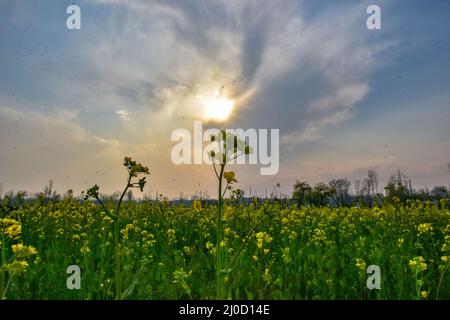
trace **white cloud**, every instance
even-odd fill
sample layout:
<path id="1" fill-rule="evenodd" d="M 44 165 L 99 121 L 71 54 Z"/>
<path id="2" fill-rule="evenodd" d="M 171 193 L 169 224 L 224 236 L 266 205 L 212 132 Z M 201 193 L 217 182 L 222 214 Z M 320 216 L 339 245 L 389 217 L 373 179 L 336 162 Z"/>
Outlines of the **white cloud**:
<path id="1" fill-rule="evenodd" d="M 360 101 L 365 97 L 369 90 L 369 86 L 366 84 L 350 84 L 339 87 L 335 92 L 318 99 L 311 104 L 310 108 L 314 110 L 327 111 L 332 111 L 338 108 L 343 109 L 347 109 L 351 107 L 356 103 Z"/>
<path id="2" fill-rule="evenodd" d="M 95 0 L 97 4 L 106 5 L 109 16 L 79 33 L 68 45 L 67 55 L 48 58 L 56 71 L 71 66 L 64 79 L 53 78 L 57 72 L 48 73 L 48 67 L 40 76 L 52 79 L 47 87 L 54 91 L 51 98 L 72 101 L 74 110 L 54 132 L 55 140 L 53 144 L 38 143 L 40 151 L 35 150 L 32 145 L 17 137 L 8 136 L 18 145 L 24 144 L 41 159 L 55 155 L 65 159 L 75 152 L 70 161 L 88 162 L 81 155 L 89 154 L 98 147 L 104 147 L 106 163 L 117 168 L 119 153 L 138 155 L 146 159 L 157 153 L 158 168 L 168 176 L 177 173 L 189 186 L 191 170 L 166 169 L 170 151 L 170 130 L 180 127 L 192 128 L 192 120 L 199 117 L 198 95 L 224 86 L 236 103 L 236 112 L 227 125 L 262 128 L 280 128 L 286 152 L 294 159 L 300 152 L 300 144 L 328 137 L 326 129 L 352 118 L 355 105 L 362 102 L 370 90 L 370 76 L 384 60 L 376 59 L 395 43 L 384 38 L 372 42 L 365 29 L 365 4 L 346 5 L 329 2 L 311 16 L 305 13 L 306 2 L 286 0 L 282 2 L 226 0 L 210 1 L 193 1 Z M 49 127 L 54 127 L 58 121 L 54 117 L 41 119 L 34 115 L 32 123 L 45 123 Z M 42 60 L 36 60 L 32 66 L 34 70 L 42 64 Z M 75 151 L 67 150 L 71 145 Z M 37 135 L 29 133 L 28 138 Z"/>
<path id="3" fill-rule="evenodd" d="M 119 110 L 114 113 L 117 114 L 122 120 L 126 121 L 130 121 L 130 113 L 129 115 L 128 111 L 124 110 Z"/>
<path id="4" fill-rule="evenodd" d="M 113 188 L 116 184 L 113 172 L 116 172 L 117 165 L 121 160 L 122 156 L 119 142 L 92 135 L 86 132 L 66 116 L 66 112 L 61 115 L 48 116 L 32 111 L 20 111 L 0 106 L 0 144 L 2 148 L 0 155 L 0 178 L 5 188 L 18 190 L 23 189 L 31 191 L 39 191 L 49 179 L 55 179 L 55 184 L 60 192 L 76 186 L 88 186 L 95 183 L 94 179 L 105 181 Z M 103 174 L 99 178 L 98 173 Z"/>

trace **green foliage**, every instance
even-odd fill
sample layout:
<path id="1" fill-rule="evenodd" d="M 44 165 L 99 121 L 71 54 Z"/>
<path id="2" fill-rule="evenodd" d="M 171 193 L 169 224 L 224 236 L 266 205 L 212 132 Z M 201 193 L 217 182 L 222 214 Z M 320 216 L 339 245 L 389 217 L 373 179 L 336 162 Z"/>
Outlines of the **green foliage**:
<path id="1" fill-rule="evenodd" d="M 283 207 L 278 204 L 223 205 L 222 218 L 223 236 L 221 250 L 231 258 L 223 267 L 227 298 L 250 299 L 450 299 L 450 278 L 448 274 L 450 250 L 450 212 L 446 200 L 438 204 L 410 200 L 406 205 L 400 202 L 372 208 L 351 208 Z M 121 280 L 128 285 L 121 298 L 126 299 L 216 299 L 216 229 L 217 205 L 174 206 L 166 202 L 124 202 L 121 209 L 120 244 Z M 28 203 L 16 210 L 1 214 L 21 223 L 21 237 L 26 244 L 35 247 L 40 260 L 30 261 L 26 272 L 11 280 L 7 298 L 12 299 L 115 299 L 114 221 L 107 215 L 103 206 L 92 202 L 79 202 L 71 197 L 51 204 Z M 81 290 L 68 290 L 65 285 L 67 277 L 66 268 L 72 264 L 80 265 L 82 273 Z M 381 290 L 367 290 L 365 268 L 373 263 L 381 267 Z M 107 201 L 104 206 L 111 209 L 118 203 Z"/>

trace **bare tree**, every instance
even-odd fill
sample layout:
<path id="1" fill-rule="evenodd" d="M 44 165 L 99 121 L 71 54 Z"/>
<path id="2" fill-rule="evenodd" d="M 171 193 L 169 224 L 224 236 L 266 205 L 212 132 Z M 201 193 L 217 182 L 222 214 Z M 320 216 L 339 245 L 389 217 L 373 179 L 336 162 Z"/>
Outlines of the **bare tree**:
<path id="1" fill-rule="evenodd" d="M 334 179 L 329 182 L 330 191 L 330 195 L 331 195 L 338 206 L 343 206 L 347 202 L 349 190 L 351 186 L 351 182 L 349 180 L 345 179 Z"/>
<path id="2" fill-rule="evenodd" d="M 48 186 L 47 184 L 44 188 L 44 195 L 48 198 L 50 198 L 52 194 L 53 190 L 53 181 L 51 180 L 49 180 Z"/>
<path id="3" fill-rule="evenodd" d="M 402 186 L 408 189 L 408 177 L 398 169 L 396 173 L 392 174 L 390 178 L 390 182 L 395 184 L 398 186 Z"/>
<path id="4" fill-rule="evenodd" d="M 448 172 L 450 176 L 450 161 L 447 165 L 448 169 Z M 450 188 L 450 183 L 449 185 L 449 190 Z"/>
<path id="5" fill-rule="evenodd" d="M 366 178 L 362 181 L 362 185 L 360 189 L 360 195 L 362 196 L 366 196 L 370 199 L 374 197 L 378 192 L 378 174 L 373 170 L 369 170 L 367 174 L 367 178 Z"/>
<path id="6" fill-rule="evenodd" d="M 369 190 L 372 194 L 373 196 L 378 193 L 378 174 L 373 170 L 369 170 L 368 173 Z"/>
<path id="7" fill-rule="evenodd" d="M 49 184 L 44 187 L 44 191 L 43 193 L 45 198 L 46 198 L 53 201 L 59 200 L 60 196 L 54 188 L 54 185 L 53 180 L 49 180 Z"/>
<path id="8" fill-rule="evenodd" d="M 360 195 L 361 189 L 361 180 L 358 179 L 354 181 L 354 191 L 355 195 Z"/>

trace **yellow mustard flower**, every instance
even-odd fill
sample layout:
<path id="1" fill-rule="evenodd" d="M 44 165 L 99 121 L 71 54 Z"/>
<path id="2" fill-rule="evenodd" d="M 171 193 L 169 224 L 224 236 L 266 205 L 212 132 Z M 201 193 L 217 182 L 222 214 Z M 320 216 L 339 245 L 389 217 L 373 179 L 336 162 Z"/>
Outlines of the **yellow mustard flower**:
<path id="1" fill-rule="evenodd" d="M 27 261 L 21 260 L 16 260 L 6 265 L 6 270 L 11 273 L 14 274 L 20 274 L 24 272 L 25 272 L 29 265 Z"/>
<path id="2" fill-rule="evenodd" d="M 8 218 L 3 218 L 5 219 L 0 219 L 0 230 L 4 233 L 6 237 L 13 239 L 17 238 L 21 233 L 22 229 L 20 222 L 16 220 Z"/>
<path id="3" fill-rule="evenodd" d="M 37 250 L 34 247 L 30 246 L 25 246 L 21 243 L 17 244 L 13 244 L 11 247 L 14 254 L 19 258 L 26 258 L 34 255 L 37 254 Z"/>
<path id="4" fill-rule="evenodd" d="M 366 267 L 366 264 L 364 260 L 360 258 L 357 258 L 356 261 L 355 266 L 361 270 L 364 271 Z"/>
<path id="5" fill-rule="evenodd" d="M 424 224 L 419 224 L 419 226 L 417 228 L 419 235 L 425 234 L 430 232 L 434 229 L 433 228 L 431 224 L 432 223 L 422 223 Z"/>
<path id="6" fill-rule="evenodd" d="M 420 272 L 427 270 L 427 265 L 424 258 L 421 255 L 410 260 L 409 261 L 409 265 L 413 271 Z"/>

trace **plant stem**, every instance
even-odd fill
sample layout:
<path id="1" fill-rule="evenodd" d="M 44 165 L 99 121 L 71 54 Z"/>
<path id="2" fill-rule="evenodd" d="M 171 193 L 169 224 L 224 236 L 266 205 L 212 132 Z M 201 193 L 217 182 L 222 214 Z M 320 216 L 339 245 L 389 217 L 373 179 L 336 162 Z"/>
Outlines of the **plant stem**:
<path id="1" fill-rule="evenodd" d="M 119 239 L 120 233 L 120 221 L 119 216 L 120 215 L 116 214 L 115 225 L 114 242 L 115 240 L 115 267 L 116 289 L 116 300 L 120 299 L 121 292 L 121 288 L 120 263 L 120 243 Z"/>
<path id="2" fill-rule="evenodd" d="M 115 267 L 116 289 L 116 295 L 115 299 L 120 300 L 122 295 L 121 280 L 121 267 L 120 244 L 120 207 L 122 203 L 124 197 L 130 186 L 131 178 L 133 177 L 129 173 L 127 184 L 121 195 L 116 209 L 114 238 L 115 244 Z"/>
<path id="3" fill-rule="evenodd" d="M 221 166 L 219 177 L 218 196 L 218 204 L 217 227 L 217 233 L 216 252 L 217 256 L 216 263 L 217 292 L 217 299 L 225 299 L 224 290 L 224 275 L 222 271 L 223 269 L 223 254 L 221 245 L 222 239 L 222 211 L 223 205 L 222 186 L 223 174 L 225 166 L 223 163 Z"/>
<path id="4" fill-rule="evenodd" d="M 5 287 L 0 300 L 4 300 L 6 299 L 6 295 L 12 280 L 13 276 L 14 275 L 10 275 L 10 276 Z"/>
<path id="5" fill-rule="evenodd" d="M 435 299 L 438 300 L 440 288 L 441 287 L 445 272 L 446 272 L 447 268 L 447 267 L 444 269 L 443 269 L 442 273 L 439 279 L 438 285 L 436 291 L 436 295 Z"/>
<path id="6" fill-rule="evenodd" d="M 231 260 L 231 262 L 227 265 L 227 269 L 233 268 L 234 265 L 239 257 L 240 254 L 244 248 L 248 241 L 251 237 L 253 233 L 260 224 L 262 221 L 262 220 L 255 223 L 255 224 L 250 230 L 236 253 Z"/>
<path id="7" fill-rule="evenodd" d="M 1 250 L 1 255 L 0 274 L 0 300 L 3 300 L 6 293 L 4 290 L 5 275 L 4 264 L 6 263 L 5 254 L 5 249 L 6 245 L 4 236 L 2 234 L 1 245 L 2 245 Z"/>

